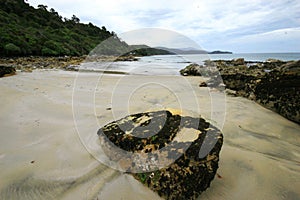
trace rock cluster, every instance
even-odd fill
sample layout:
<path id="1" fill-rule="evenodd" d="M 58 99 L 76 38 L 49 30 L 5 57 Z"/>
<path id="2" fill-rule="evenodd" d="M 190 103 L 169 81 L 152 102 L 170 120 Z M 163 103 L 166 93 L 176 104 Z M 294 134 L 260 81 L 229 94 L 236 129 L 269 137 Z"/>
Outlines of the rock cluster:
<path id="1" fill-rule="evenodd" d="M 69 71 L 78 71 L 80 67 L 80 64 L 84 62 L 106 62 L 129 61 L 136 61 L 139 59 L 131 55 L 125 55 L 123 56 L 91 56 L 85 57 L 87 56 L 73 57 L 68 56 L 60 57 L 28 57 L 6 58 L 0 58 L 0 65 L 22 71 L 23 72 L 31 72 L 36 69 L 61 69 Z"/>
<path id="2" fill-rule="evenodd" d="M 216 67 L 219 72 L 219 75 L 211 76 L 209 81 L 207 81 L 207 87 L 217 87 L 221 84 L 224 83 L 228 93 L 238 96 L 245 97 L 251 99 L 293 121 L 300 124 L 300 61 L 287 61 L 289 62 L 273 59 L 269 59 L 264 62 L 245 61 L 242 57 L 241 59 L 227 60 L 206 61 L 205 66 L 201 66 L 201 68 L 212 68 L 212 66 Z M 185 75 L 194 75 L 194 72 L 189 70 L 189 65 L 184 69 Z M 206 84 L 201 83 L 201 87 Z"/>
<path id="3" fill-rule="evenodd" d="M 98 132 L 102 147 L 107 156 L 113 161 L 118 163 L 121 168 L 125 171 L 132 174 L 135 178 L 151 189 L 156 192 L 162 197 L 166 199 L 196 199 L 202 192 L 208 188 L 215 175 L 218 168 L 219 154 L 223 141 L 222 133 L 215 127 L 211 125 L 203 119 L 177 115 L 173 114 L 166 110 L 160 111 L 134 114 L 108 124 L 101 128 Z M 205 153 L 200 155 L 200 147 Z"/>
<path id="4" fill-rule="evenodd" d="M 69 57 L 65 56 L 67 57 L 28 57 L 8 58 L 1 58 L 0 60 L 0 64 L 10 67 L 12 67 L 23 72 L 31 72 L 36 69 L 64 69 L 71 65 L 78 65 L 84 61 L 86 57 Z"/>
<path id="5" fill-rule="evenodd" d="M 15 68 L 8 66 L 1 66 L 0 64 L 0 77 L 10 76 L 15 74 L 16 72 Z"/>

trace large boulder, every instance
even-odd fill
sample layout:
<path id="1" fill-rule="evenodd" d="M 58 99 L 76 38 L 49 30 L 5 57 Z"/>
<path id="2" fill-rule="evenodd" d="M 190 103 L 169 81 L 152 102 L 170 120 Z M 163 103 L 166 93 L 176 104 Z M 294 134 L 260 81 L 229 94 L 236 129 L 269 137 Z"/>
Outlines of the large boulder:
<path id="1" fill-rule="evenodd" d="M 180 74 L 184 76 L 199 76 L 210 77 L 215 76 L 219 74 L 218 69 L 213 65 L 205 65 L 207 66 L 200 65 L 196 63 L 192 63 L 184 68 L 185 69 L 180 70 Z"/>
<path id="2" fill-rule="evenodd" d="M 216 128 L 201 118 L 196 118 L 174 114 L 166 110 L 160 111 L 134 114 L 108 124 L 101 128 L 98 132 L 102 148 L 111 161 L 117 162 L 121 169 L 131 174 L 139 181 L 165 199 L 195 199 L 205 190 L 209 187 L 211 182 L 214 178 L 218 167 L 219 155 L 223 141 L 222 133 Z"/>
<path id="3" fill-rule="evenodd" d="M 11 76 L 11 75 L 15 75 L 16 71 L 14 67 L 8 66 L 0 66 L 0 77 Z"/>
<path id="4" fill-rule="evenodd" d="M 185 69 L 180 70 L 180 74 L 184 76 L 202 76 L 201 70 L 202 72 L 201 68 L 203 68 L 203 66 L 201 66 L 195 63 L 193 63 L 191 64 L 184 68 Z"/>
<path id="5" fill-rule="evenodd" d="M 238 59 L 233 59 L 231 62 L 232 64 L 236 66 L 240 65 L 244 65 L 245 63 L 245 62 L 244 58 L 236 58 Z"/>

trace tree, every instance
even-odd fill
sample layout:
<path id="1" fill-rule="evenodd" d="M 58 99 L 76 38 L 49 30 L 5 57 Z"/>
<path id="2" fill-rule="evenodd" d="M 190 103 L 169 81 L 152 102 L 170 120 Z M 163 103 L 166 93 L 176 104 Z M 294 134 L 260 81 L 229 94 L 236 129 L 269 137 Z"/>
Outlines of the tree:
<path id="1" fill-rule="evenodd" d="M 6 51 L 7 55 L 18 55 L 22 52 L 21 51 L 20 47 L 19 47 L 12 43 L 9 43 L 4 46 L 4 50 Z"/>
<path id="2" fill-rule="evenodd" d="M 48 6 L 44 5 L 40 5 L 42 4 L 38 5 L 38 9 L 40 9 L 46 11 L 47 11 Z"/>
<path id="3" fill-rule="evenodd" d="M 114 32 L 109 32 L 104 25 L 100 28 L 91 23 L 87 24 L 81 23 L 79 18 L 74 15 L 69 19 L 65 18 L 63 21 L 62 18 L 53 8 L 49 8 L 45 5 L 38 5 L 38 9 L 31 6 L 23 0 L 0 0 L 0 55 L 11 56 L 22 55 L 26 56 L 31 55 L 45 55 L 49 56 L 70 55 L 86 55 L 100 43 L 112 36 L 113 39 L 117 45 L 108 46 L 106 52 L 112 53 L 116 52 L 112 48 L 120 49 L 129 47 L 126 43 L 122 43 Z"/>
<path id="4" fill-rule="evenodd" d="M 73 15 L 71 19 L 72 22 L 76 23 L 76 24 L 80 22 L 80 19 L 74 15 Z"/>

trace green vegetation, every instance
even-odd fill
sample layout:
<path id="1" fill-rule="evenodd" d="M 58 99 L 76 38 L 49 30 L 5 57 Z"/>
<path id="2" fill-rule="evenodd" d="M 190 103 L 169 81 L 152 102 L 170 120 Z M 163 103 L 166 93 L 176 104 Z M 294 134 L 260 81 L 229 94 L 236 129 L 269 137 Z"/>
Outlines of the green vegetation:
<path id="1" fill-rule="evenodd" d="M 75 56 L 86 55 L 104 40 L 110 38 L 109 42 L 104 45 L 101 45 L 101 51 L 98 47 L 97 53 L 113 55 L 121 55 L 132 50 L 131 54 L 138 55 L 146 55 L 167 54 L 167 51 L 150 48 L 134 50 L 135 49 L 119 39 L 114 32 L 110 32 L 103 26 L 100 28 L 92 24 L 93 23 L 85 24 L 81 23 L 79 18 L 74 15 L 69 19 L 65 18 L 63 19 L 53 8 L 49 9 L 44 5 L 39 5 L 37 9 L 31 6 L 23 0 L 0 0 L 0 56 L 7 56 L 62 56 L 66 55 Z"/>
<path id="2" fill-rule="evenodd" d="M 143 184 L 145 184 L 147 177 L 148 179 L 148 174 L 146 173 L 141 173 L 137 174 L 138 176 L 138 177 Z"/>

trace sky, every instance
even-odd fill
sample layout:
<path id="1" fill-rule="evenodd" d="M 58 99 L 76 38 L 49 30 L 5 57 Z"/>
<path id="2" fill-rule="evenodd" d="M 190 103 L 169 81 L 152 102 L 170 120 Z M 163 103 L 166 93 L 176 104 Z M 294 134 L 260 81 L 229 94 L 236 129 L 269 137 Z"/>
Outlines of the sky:
<path id="1" fill-rule="evenodd" d="M 69 18 L 74 14 L 84 23 L 90 22 L 100 27 L 104 26 L 110 31 L 114 31 L 122 39 L 131 44 L 139 43 L 143 42 L 150 46 L 165 46 L 173 48 L 186 48 L 188 47 L 199 48 L 211 51 L 216 50 L 227 50 L 236 53 L 255 53 L 278 52 L 300 52 L 300 0 L 183 0 L 174 0 L 170 1 L 164 0 L 27 0 L 29 4 L 35 7 L 40 4 L 46 5 L 50 8 L 54 8 L 61 16 Z M 132 40 L 136 36 L 137 40 Z"/>

